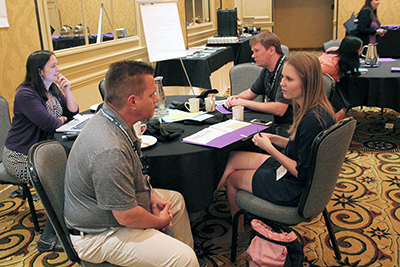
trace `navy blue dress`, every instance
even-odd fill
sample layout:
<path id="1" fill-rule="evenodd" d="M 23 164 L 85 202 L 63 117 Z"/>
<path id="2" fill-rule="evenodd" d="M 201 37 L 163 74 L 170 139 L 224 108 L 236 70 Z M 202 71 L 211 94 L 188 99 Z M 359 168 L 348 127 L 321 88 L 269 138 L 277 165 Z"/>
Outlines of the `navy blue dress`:
<path id="1" fill-rule="evenodd" d="M 281 165 L 277 160 L 272 157 L 268 158 L 257 170 L 253 177 L 252 186 L 253 194 L 259 197 L 276 204 L 288 206 L 297 206 L 304 187 L 306 183 L 310 160 L 311 148 L 314 138 L 322 131 L 328 128 L 335 123 L 331 115 L 325 110 L 319 107 L 314 107 L 307 112 L 299 123 L 297 131 L 294 140 L 290 140 L 286 148 L 286 155 L 297 162 L 298 177 L 297 178 L 288 171 L 280 180 L 276 181 L 276 171 Z"/>

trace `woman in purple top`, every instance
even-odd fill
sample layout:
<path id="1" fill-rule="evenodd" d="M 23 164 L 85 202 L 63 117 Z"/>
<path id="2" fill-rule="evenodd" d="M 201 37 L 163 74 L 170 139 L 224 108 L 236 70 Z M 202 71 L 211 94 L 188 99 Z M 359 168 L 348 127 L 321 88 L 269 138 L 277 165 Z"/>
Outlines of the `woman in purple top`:
<path id="1" fill-rule="evenodd" d="M 70 90 L 71 83 L 60 72 L 55 55 L 49 51 L 41 50 L 33 53 L 28 57 L 26 68 L 26 73 L 25 80 L 19 85 L 15 96 L 14 103 L 12 124 L 7 136 L 3 153 L 3 164 L 7 172 L 12 175 L 18 180 L 26 183 L 30 183 L 28 172 L 27 154 L 31 146 L 40 141 L 52 138 L 56 129 L 65 123 L 68 118 L 78 113 L 78 105 Z M 61 246 L 57 244 L 57 239 L 50 223 L 46 223 L 45 229 L 38 243 L 38 250 L 43 251 L 62 250 Z"/>
<path id="2" fill-rule="evenodd" d="M 380 0 L 366 0 L 357 17 L 358 19 L 358 33 L 355 35 L 362 40 L 364 45 L 368 45 L 370 43 L 376 43 L 376 34 L 383 36 L 387 31 L 381 28 L 380 27 L 380 23 L 377 17 L 377 8 L 380 3 Z"/>

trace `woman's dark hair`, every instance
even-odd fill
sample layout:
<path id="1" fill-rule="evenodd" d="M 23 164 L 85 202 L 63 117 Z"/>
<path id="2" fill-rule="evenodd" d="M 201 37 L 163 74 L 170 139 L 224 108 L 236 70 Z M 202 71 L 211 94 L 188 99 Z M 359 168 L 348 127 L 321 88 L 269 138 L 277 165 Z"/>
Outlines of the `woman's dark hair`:
<path id="1" fill-rule="evenodd" d="M 46 64 L 54 53 L 50 51 L 44 50 L 40 50 L 34 52 L 28 57 L 26 65 L 26 74 L 25 79 L 20 86 L 28 87 L 32 89 L 38 93 L 43 99 L 47 100 L 46 92 L 47 92 L 42 78 L 39 71 L 43 70 Z M 54 95 L 58 95 L 59 91 L 57 86 L 53 83 L 50 87 L 49 91 Z"/>
<path id="2" fill-rule="evenodd" d="M 373 10 L 371 4 L 372 0 L 366 0 L 365 3 L 361 9 L 361 10 L 364 9 L 370 9 L 371 11 L 371 19 L 376 19 L 378 22 L 379 24 L 379 21 L 377 17 L 377 9 Z"/>
<path id="3" fill-rule="evenodd" d="M 340 57 L 339 62 L 339 68 L 340 76 L 347 74 L 359 74 L 358 69 L 360 65 L 359 58 L 359 50 L 362 44 L 362 40 L 357 37 L 353 36 L 346 36 L 341 42 L 340 47 L 336 50 L 329 51 L 326 53 L 336 54 Z"/>

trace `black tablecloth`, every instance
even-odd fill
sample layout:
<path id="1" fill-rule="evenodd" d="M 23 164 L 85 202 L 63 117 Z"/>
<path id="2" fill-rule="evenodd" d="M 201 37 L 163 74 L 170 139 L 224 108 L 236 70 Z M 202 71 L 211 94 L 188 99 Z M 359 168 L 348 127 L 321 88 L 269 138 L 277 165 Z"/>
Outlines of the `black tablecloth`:
<path id="1" fill-rule="evenodd" d="M 234 61 L 232 48 L 228 47 L 225 49 L 221 49 L 204 58 L 183 58 L 182 60 L 191 82 L 192 86 L 208 89 L 212 89 L 210 79 L 211 73 L 217 70 L 229 62 Z M 174 59 L 157 62 L 155 70 L 155 76 L 163 76 L 163 86 L 188 86 L 189 84 L 186 77 L 179 59 Z"/>
<path id="2" fill-rule="evenodd" d="M 380 66 L 376 68 L 368 68 L 368 73 L 360 76 L 358 80 L 357 87 L 351 94 L 352 101 L 354 106 L 362 105 L 367 106 L 373 106 L 385 108 L 391 108 L 399 112 L 400 112 L 400 72 L 391 72 L 391 67 L 400 67 L 400 59 L 392 62 L 382 62 Z"/>
<path id="3" fill-rule="evenodd" d="M 380 57 L 400 58 L 400 28 L 397 24 L 397 27 L 392 26 L 392 27 L 387 26 L 387 33 L 383 36 L 381 36 L 377 35 L 377 51 Z"/>
<path id="4" fill-rule="evenodd" d="M 56 38 L 54 36 L 52 40 L 53 42 L 53 49 L 56 50 L 85 45 L 85 41 L 84 36 L 74 36 L 68 37 L 64 36 L 60 36 Z M 96 43 L 97 39 L 97 34 L 93 35 L 89 35 L 88 40 L 90 45 L 91 44 Z M 113 34 L 103 34 L 103 41 L 107 41 L 112 40 L 114 39 L 112 35 Z"/>
<path id="5" fill-rule="evenodd" d="M 251 47 L 249 43 L 252 37 L 241 37 L 237 43 L 227 43 L 207 44 L 207 46 L 212 47 L 231 47 L 233 51 L 234 59 L 234 64 L 236 65 L 241 63 L 254 62 L 254 60 L 252 57 L 252 52 Z"/>
<path id="6" fill-rule="evenodd" d="M 143 154 L 147 157 L 150 169 L 151 184 L 156 188 L 172 189 L 180 192 L 184 197 L 189 212 L 198 212 L 203 210 L 209 206 L 213 201 L 213 194 L 223 173 L 230 152 L 237 149 L 258 151 L 258 149 L 252 142 L 250 137 L 244 141 L 240 141 L 220 149 L 190 144 L 186 143 L 182 143 L 182 139 L 204 128 L 209 126 L 209 124 L 194 124 L 174 123 L 175 126 L 185 130 L 181 137 L 169 142 L 162 142 L 158 141 L 155 145 L 142 150 Z M 254 112 L 246 112 L 244 117 L 246 122 L 256 118 L 268 121 L 273 119 L 273 115 Z M 68 154 L 74 141 L 61 141 L 62 134 L 56 133 L 55 138 L 62 143 Z M 168 104 L 173 100 L 185 102 L 191 96 L 167 96 Z M 273 124 L 266 132 L 274 132 Z M 219 112 L 215 111 L 215 115 L 222 116 Z M 231 118 L 231 115 L 226 115 L 225 119 Z"/>

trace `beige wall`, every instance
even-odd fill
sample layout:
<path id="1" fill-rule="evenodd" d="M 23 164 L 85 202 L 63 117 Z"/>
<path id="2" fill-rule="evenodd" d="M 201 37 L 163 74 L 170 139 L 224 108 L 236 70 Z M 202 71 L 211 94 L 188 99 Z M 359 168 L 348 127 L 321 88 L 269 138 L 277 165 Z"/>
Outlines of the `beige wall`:
<path id="1" fill-rule="evenodd" d="M 16 87 L 21 83 L 24 78 L 26 57 L 33 51 L 40 49 L 40 41 L 39 41 L 37 24 L 34 10 L 34 1 L 30 0 L 22 0 L 12 1 L 6 1 L 8 20 L 10 27 L 6 28 L 0 28 L 0 64 L 1 68 L 0 73 L 0 95 L 5 97 L 8 101 L 11 109 L 12 110 L 14 96 Z M 12 189 L 7 186 L 0 185 L 0 197 L 8 196 L 8 192 Z"/>
<path id="2" fill-rule="evenodd" d="M 4 96 L 8 101 L 11 109 L 13 105 L 13 100 L 16 88 L 24 79 L 25 71 L 25 66 L 26 60 L 30 53 L 36 50 L 41 50 L 34 4 L 34 0 L 22 0 L 16 1 L 10 0 L 6 0 L 6 4 L 8 20 L 10 27 L 6 28 L 0 28 L 0 66 L 2 67 L 0 71 L 0 95 Z"/>
<path id="3" fill-rule="evenodd" d="M 313 0 L 274 0 L 274 31 L 279 37 L 282 43 L 286 45 L 291 49 L 298 48 L 321 48 L 323 43 L 331 39 L 332 39 L 332 33 L 333 10 L 330 8 L 334 1 L 330 0 L 319 1 Z"/>

